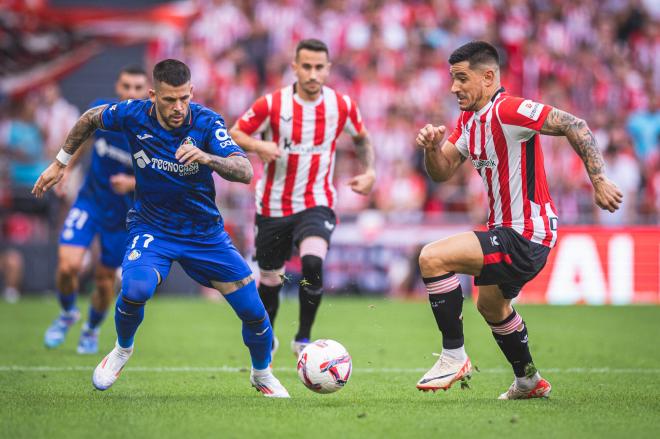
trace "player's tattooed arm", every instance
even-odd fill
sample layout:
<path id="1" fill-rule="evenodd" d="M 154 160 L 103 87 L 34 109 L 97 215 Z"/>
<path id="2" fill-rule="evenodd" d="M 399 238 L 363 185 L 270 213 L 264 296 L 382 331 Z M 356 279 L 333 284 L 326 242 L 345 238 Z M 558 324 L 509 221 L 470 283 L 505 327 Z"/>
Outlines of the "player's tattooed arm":
<path id="1" fill-rule="evenodd" d="M 102 112 L 108 105 L 102 105 L 87 110 L 79 119 L 69 133 L 62 148 L 68 154 L 73 155 L 78 151 L 85 142 L 97 129 L 102 127 Z M 48 190 L 62 180 L 64 176 L 66 165 L 55 159 L 42 173 L 33 187 L 32 192 L 37 198 L 41 198 Z"/>
<path id="2" fill-rule="evenodd" d="M 543 134 L 555 136 L 565 136 L 584 164 L 595 191 L 595 201 L 598 206 L 611 212 L 618 209 L 623 197 L 621 192 L 614 183 L 609 180 L 605 173 L 605 162 L 597 145 L 595 137 L 585 121 L 567 112 L 555 108 L 550 111 L 540 131 Z"/>
<path id="3" fill-rule="evenodd" d="M 76 152 L 91 135 L 98 129 L 103 128 L 102 119 L 102 114 L 107 105 L 101 105 L 87 110 L 79 119 L 70 131 L 64 143 L 63 147 L 64 151 L 72 155 Z"/>
<path id="4" fill-rule="evenodd" d="M 354 138 L 354 141 L 357 157 L 360 163 L 365 169 L 369 170 L 373 170 L 374 166 L 375 156 L 372 144 L 371 139 L 368 133 L 364 132 Z"/>
<path id="5" fill-rule="evenodd" d="M 352 190 L 357 193 L 363 195 L 368 195 L 371 191 L 375 183 L 376 175 L 374 166 L 375 158 L 374 152 L 370 137 L 367 131 L 365 129 L 353 138 L 356 150 L 358 160 L 364 169 L 364 172 L 353 177 L 348 183 Z"/>
<path id="6" fill-rule="evenodd" d="M 548 115 L 541 129 L 542 134 L 557 136 L 565 136 L 573 148 L 580 157 L 584 163 L 588 174 L 592 181 L 601 179 L 604 175 L 605 167 L 605 163 L 596 143 L 595 137 L 587 125 L 585 121 L 569 113 L 554 108 Z"/>
<path id="7" fill-rule="evenodd" d="M 253 175 L 253 169 L 251 163 L 246 157 L 240 156 L 233 156 L 225 158 L 214 155 L 208 154 L 209 159 L 208 163 L 204 163 L 226 180 L 234 182 L 239 182 L 247 184 L 251 182 Z"/>

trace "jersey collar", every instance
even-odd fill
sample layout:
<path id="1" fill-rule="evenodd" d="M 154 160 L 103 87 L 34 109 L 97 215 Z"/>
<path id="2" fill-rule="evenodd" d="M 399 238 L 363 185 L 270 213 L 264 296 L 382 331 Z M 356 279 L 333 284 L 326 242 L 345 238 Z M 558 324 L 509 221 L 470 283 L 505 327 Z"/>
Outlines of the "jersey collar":
<path id="1" fill-rule="evenodd" d="M 299 104 L 303 106 L 307 106 L 314 107 L 318 105 L 324 98 L 324 86 L 319 94 L 319 95 L 315 101 L 306 101 L 301 98 L 297 93 L 297 82 L 292 85 L 293 91 L 293 99 Z"/>
<path id="2" fill-rule="evenodd" d="M 500 87 L 491 98 L 489 102 L 481 109 L 475 113 L 477 116 L 481 116 L 487 112 L 492 107 L 494 103 L 501 94 L 506 92 L 504 87 Z"/>

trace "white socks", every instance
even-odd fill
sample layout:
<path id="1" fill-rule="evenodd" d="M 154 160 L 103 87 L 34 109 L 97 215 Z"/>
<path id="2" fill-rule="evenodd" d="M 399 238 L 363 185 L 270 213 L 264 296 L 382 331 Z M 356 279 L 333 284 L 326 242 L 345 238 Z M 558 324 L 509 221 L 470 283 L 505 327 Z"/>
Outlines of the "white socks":
<path id="1" fill-rule="evenodd" d="M 515 383 L 518 388 L 529 389 L 533 389 L 541 378 L 537 371 L 532 377 L 515 377 Z"/>
<path id="2" fill-rule="evenodd" d="M 464 345 L 459 348 L 453 349 L 443 349 L 441 355 L 442 357 L 453 360 L 459 362 L 463 362 L 467 360 L 467 356 Z"/>

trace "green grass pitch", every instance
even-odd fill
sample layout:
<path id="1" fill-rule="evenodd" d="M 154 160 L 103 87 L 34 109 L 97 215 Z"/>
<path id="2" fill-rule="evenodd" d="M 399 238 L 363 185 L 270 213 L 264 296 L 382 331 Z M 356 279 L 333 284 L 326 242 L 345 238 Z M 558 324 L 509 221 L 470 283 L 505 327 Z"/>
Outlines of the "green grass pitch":
<path id="1" fill-rule="evenodd" d="M 93 391 L 90 372 L 115 341 L 112 318 L 103 325 L 100 354 L 80 357 L 74 351 L 81 326 L 75 326 L 63 347 L 49 351 L 41 344 L 44 330 L 58 311 L 54 299 L 27 299 L 15 305 L 0 304 L 0 438 L 62 438 L 175 437 L 268 438 L 321 437 L 361 438 L 558 437 L 660 437 L 660 307 L 576 307 L 518 306 L 529 327 L 531 351 L 541 372 L 554 386 L 549 400 L 499 401 L 495 398 L 511 384 L 512 374 L 486 326 L 469 301 L 464 306 L 466 345 L 474 364 L 479 368 L 466 391 L 457 385 L 448 392 L 422 393 L 414 389 L 417 380 L 437 359 L 431 353 L 440 350 L 439 335 L 427 303 L 376 299 L 326 298 L 320 310 L 313 336 L 336 339 L 347 347 L 353 358 L 353 374 L 346 388 L 332 395 L 317 395 L 307 390 L 298 380 L 288 344 L 296 328 L 297 302 L 283 301 L 275 330 L 283 344 L 274 361 L 276 373 L 293 397 L 289 400 L 273 400 L 262 397 L 248 385 L 248 350 L 242 345 L 239 322 L 225 303 L 163 297 L 154 299 L 147 307 L 145 320 L 137 336 L 135 353 L 115 386 L 106 392 Z"/>

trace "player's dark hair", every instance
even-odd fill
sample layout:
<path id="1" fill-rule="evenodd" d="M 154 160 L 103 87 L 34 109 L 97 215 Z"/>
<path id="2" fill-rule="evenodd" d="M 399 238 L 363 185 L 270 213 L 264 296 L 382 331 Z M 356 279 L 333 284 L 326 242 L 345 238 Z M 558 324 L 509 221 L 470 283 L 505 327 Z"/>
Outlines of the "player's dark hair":
<path id="1" fill-rule="evenodd" d="M 147 74 L 145 70 L 145 69 L 140 66 L 136 65 L 129 65 L 124 67 L 119 71 L 119 75 L 125 74 L 134 75 L 142 75 L 146 76 Z"/>
<path id="2" fill-rule="evenodd" d="M 154 67 L 153 72 L 153 77 L 154 83 L 163 82 L 175 87 L 180 86 L 190 81 L 191 77 L 190 71 L 187 65 L 179 60 L 171 59 L 167 59 L 157 63 Z"/>
<path id="3" fill-rule="evenodd" d="M 329 51 L 327 45 L 323 42 L 317 39 L 310 38 L 312 39 L 305 39 L 300 41 L 297 46 L 295 52 L 296 58 L 298 58 L 299 52 L 304 49 L 317 52 L 325 52 L 329 58 Z"/>
<path id="4" fill-rule="evenodd" d="M 464 61 L 468 61 L 471 68 L 477 65 L 490 64 L 494 63 L 499 66 L 499 55 L 496 48 L 488 42 L 482 41 L 472 41 L 461 46 L 452 52 L 448 61 L 451 65 Z"/>

